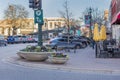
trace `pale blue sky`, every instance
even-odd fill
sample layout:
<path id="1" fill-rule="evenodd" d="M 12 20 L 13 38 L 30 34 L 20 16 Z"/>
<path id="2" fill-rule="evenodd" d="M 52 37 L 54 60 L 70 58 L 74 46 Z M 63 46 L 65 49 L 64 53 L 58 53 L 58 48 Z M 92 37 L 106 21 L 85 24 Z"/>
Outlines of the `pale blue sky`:
<path id="1" fill-rule="evenodd" d="M 68 0 L 69 2 L 70 11 L 72 12 L 75 18 L 80 17 L 81 15 L 81 14 L 85 9 L 86 8 L 90 6 L 98 8 L 101 10 L 109 9 L 110 3 L 111 0 Z M 58 17 L 60 16 L 59 11 L 63 9 L 63 6 L 64 0 L 43 0 L 43 5 L 44 17 Z M 20 4 L 26 7 L 26 8 L 30 13 L 29 12 L 29 17 L 33 18 L 33 11 L 30 7 L 29 9 L 29 0 L 0 0 L 0 18 L 1 20 L 4 16 L 4 10 L 7 8 L 8 4 Z"/>

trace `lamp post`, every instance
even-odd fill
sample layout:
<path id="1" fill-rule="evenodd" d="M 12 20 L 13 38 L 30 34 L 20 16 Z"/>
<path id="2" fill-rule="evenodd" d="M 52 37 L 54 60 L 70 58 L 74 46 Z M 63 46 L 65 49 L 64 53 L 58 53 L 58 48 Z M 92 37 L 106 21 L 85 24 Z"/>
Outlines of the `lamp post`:
<path id="1" fill-rule="evenodd" d="M 45 20 L 45 26 L 46 30 L 45 28 L 46 32 L 46 37 L 48 40 L 48 29 L 47 20 Z"/>
<path id="2" fill-rule="evenodd" d="M 90 24 L 89 31 L 90 29 L 89 37 L 92 38 L 92 27 L 91 29 L 92 25 L 92 8 L 90 6 L 89 11 L 90 20 Z"/>
<path id="3" fill-rule="evenodd" d="M 55 23 L 55 32 L 54 30 L 55 36 L 57 36 L 59 35 L 59 23 Z"/>

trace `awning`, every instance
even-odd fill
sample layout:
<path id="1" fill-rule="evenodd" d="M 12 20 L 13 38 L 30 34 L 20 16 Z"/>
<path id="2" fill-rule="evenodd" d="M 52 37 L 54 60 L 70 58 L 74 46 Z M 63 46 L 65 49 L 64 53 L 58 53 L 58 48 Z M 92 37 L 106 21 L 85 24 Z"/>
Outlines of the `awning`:
<path id="1" fill-rule="evenodd" d="M 120 12 L 118 12 L 116 16 L 114 16 L 113 20 L 112 18 L 112 23 L 110 24 L 120 24 Z"/>

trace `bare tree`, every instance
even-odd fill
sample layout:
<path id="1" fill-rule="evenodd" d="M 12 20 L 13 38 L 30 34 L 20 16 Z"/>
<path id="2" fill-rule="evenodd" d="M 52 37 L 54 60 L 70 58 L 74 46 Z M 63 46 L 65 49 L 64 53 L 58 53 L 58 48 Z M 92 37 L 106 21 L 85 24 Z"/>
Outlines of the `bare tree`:
<path id="1" fill-rule="evenodd" d="M 91 8 L 92 12 L 91 13 L 92 19 L 92 23 L 98 23 L 100 26 L 104 20 L 104 11 L 101 11 L 97 8 Z M 90 8 L 85 8 L 87 9 L 83 12 L 83 16 L 88 15 L 89 15 Z"/>
<path id="2" fill-rule="evenodd" d="M 100 25 L 102 25 L 104 20 L 104 11 L 100 11 L 97 7 L 96 9 L 93 9 L 92 19 L 94 23 L 96 22 Z"/>
<path id="3" fill-rule="evenodd" d="M 20 5 L 10 4 L 12 5 L 9 5 L 7 9 L 4 11 L 5 15 L 5 20 L 7 20 L 8 24 L 11 25 L 12 29 L 12 34 L 15 35 L 16 35 L 17 31 L 18 28 L 22 27 L 22 23 L 25 22 L 25 18 L 29 17 L 28 16 L 28 12 L 25 8 L 24 6 Z"/>
<path id="4" fill-rule="evenodd" d="M 60 15 L 61 15 L 61 17 L 65 18 L 65 22 L 67 27 L 68 27 L 68 34 L 70 29 L 70 24 L 73 14 L 72 16 L 72 12 L 70 12 L 70 10 L 68 0 L 65 0 L 64 4 L 63 5 L 64 11 L 59 11 Z"/>

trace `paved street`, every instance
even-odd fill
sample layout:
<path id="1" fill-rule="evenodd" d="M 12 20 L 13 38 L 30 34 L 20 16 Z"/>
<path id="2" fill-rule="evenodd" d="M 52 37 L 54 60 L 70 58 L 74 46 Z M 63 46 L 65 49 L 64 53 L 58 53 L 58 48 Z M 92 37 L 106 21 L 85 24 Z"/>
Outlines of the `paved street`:
<path id="1" fill-rule="evenodd" d="M 3 59 L 4 59 L 11 56 L 16 56 L 16 52 L 23 48 L 27 45 L 29 44 L 15 44 L 13 45 L 9 45 L 6 47 L 0 47 L 1 51 L 0 52 L 1 56 L 0 57 L 0 80 L 108 80 L 106 79 L 113 80 L 120 80 L 120 78 L 119 74 L 109 74 L 93 73 L 81 72 L 77 71 L 73 71 L 61 70 L 45 68 L 44 70 L 44 68 L 40 69 L 42 68 L 26 67 L 17 65 L 9 63 L 4 62 Z M 77 53 L 75 54 L 73 55 L 75 55 L 79 54 Z M 93 66 L 95 65 L 93 64 L 92 64 Z M 82 49 L 81 51 L 83 51 Z"/>
<path id="2" fill-rule="evenodd" d="M 5 65 L 7 66 L 9 67 L 5 67 L 5 66 L 4 64 L 4 70 L 3 68 L 1 69 L 0 70 L 0 80 L 119 80 L 120 78 L 118 75 L 106 75 L 92 74 L 88 74 L 73 72 L 68 72 L 53 70 L 45 70 L 26 68 L 14 66 L 12 64 L 12 66 Z"/>

